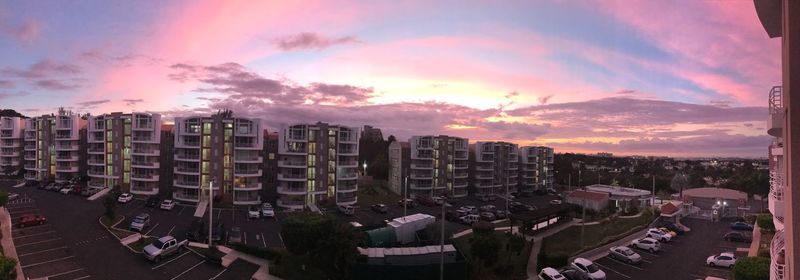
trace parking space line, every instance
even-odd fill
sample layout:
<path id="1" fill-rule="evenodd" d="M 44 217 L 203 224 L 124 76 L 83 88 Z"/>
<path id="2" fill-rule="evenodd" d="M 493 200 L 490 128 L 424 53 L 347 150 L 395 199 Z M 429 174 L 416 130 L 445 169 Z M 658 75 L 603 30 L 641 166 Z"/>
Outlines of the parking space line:
<path id="1" fill-rule="evenodd" d="M 67 256 L 69 257 L 65 257 L 53 260 L 46 261 L 33 264 L 25 265 L 21 266 L 22 269 L 30 267 L 51 263 L 68 259 L 74 258 L 76 256 Z"/>
<path id="2" fill-rule="evenodd" d="M 624 265 L 635 268 L 636 269 L 641 270 L 645 270 L 641 268 L 640 267 L 629 264 L 616 259 L 609 256 L 606 256 L 606 258 L 618 263 Z"/>
<path id="3" fill-rule="evenodd" d="M 637 248 L 639 252 L 637 253 L 643 254 L 641 253 L 646 254 L 650 256 L 657 257 L 659 256 L 657 254 L 649 253 L 648 251 L 640 249 Z"/>
<path id="4" fill-rule="evenodd" d="M 261 233 L 261 237 L 262 245 L 265 247 L 263 248 L 267 248 L 265 241 L 264 235 L 265 234 Z"/>
<path id="5" fill-rule="evenodd" d="M 211 278 L 209 278 L 209 280 L 213 280 L 220 276 L 221 275 L 228 270 L 227 269 L 226 267 L 225 269 L 216 275 Z"/>
<path id="6" fill-rule="evenodd" d="M 186 207 L 185 206 L 181 206 L 181 208 L 178 213 L 179 217 L 180 216 L 182 212 L 183 212 Z"/>
<path id="7" fill-rule="evenodd" d="M 151 268 L 151 270 L 153 270 L 157 269 L 174 261 L 179 259 L 185 255 L 189 253 L 189 251 L 186 252 L 172 259 L 157 265 Z"/>
<path id="8" fill-rule="evenodd" d="M 62 238 L 58 237 L 57 238 L 41 241 L 28 243 L 26 244 L 16 245 L 15 247 L 19 248 L 20 247 L 29 246 L 27 245 L 32 245 L 49 242 L 59 240 Z"/>
<path id="9" fill-rule="evenodd" d="M 243 236 L 243 240 L 244 244 L 247 244 L 247 236 L 246 232 L 242 232 Z"/>
<path id="10" fill-rule="evenodd" d="M 62 247 L 47 249 L 39 251 L 23 254 L 18 255 L 18 257 L 23 257 L 25 256 L 37 254 L 47 252 L 64 249 L 68 249 L 67 248 L 66 246 L 62 246 Z"/>
<path id="11" fill-rule="evenodd" d="M 176 279 L 188 272 L 200 265 L 206 262 L 206 260 L 203 260 L 201 261 L 183 272 L 172 278 L 170 279 L 172 280 Z"/>
<path id="12" fill-rule="evenodd" d="M 40 210 L 37 208 L 33 208 L 35 209 L 29 209 L 17 211 L 11 212 L 10 210 L 9 213 L 10 215 L 14 215 L 22 213 L 33 212 L 37 212 Z"/>
<path id="13" fill-rule="evenodd" d="M 216 221 L 218 222 L 220 220 L 221 216 L 221 211 L 222 213 L 221 209 L 218 209 L 217 213 L 217 217 Z"/>
<path id="14" fill-rule="evenodd" d="M 626 278 L 630 279 L 631 277 L 625 274 L 621 273 L 606 266 L 600 264 L 596 262 L 593 264 L 595 264 L 606 269 L 615 273 Z"/>
<path id="15" fill-rule="evenodd" d="M 77 280 L 86 279 L 90 277 L 90 275 L 87 275 L 85 276 L 73 279 L 71 280 Z"/>
<path id="16" fill-rule="evenodd" d="M 43 277 L 46 279 L 53 277 L 56 277 L 79 271 L 84 270 L 84 268 L 79 268 L 69 271 L 63 272 L 56 274 L 50 275 Z"/>
<path id="17" fill-rule="evenodd" d="M 153 231 L 159 224 L 160 223 L 156 223 L 156 225 L 154 226 L 143 235 L 145 235 L 149 236 L 149 233 Z"/>
<path id="18" fill-rule="evenodd" d="M 279 233 L 279 238 L 281 242 L 281 246 L 284 247 L 285 247 L 285 245 L 284 241 L 282 237 L 282 234 Z"/>
<path id="19" fill-rule="evenodd" d="M 51 233 L 55 233 L 57 231 L 48 231 L 46 232 L 38 233 L 26 235 L 14 237 L 17 238 L 21 238 L 32 237 L 47 234 Z"/>
<path id="20" fill-rule="evenodd" d="M 172 226 L 172 227 L 168 232 L 167 234 L 168 236 L 171 235 L 172 231 L 174 230 L 176 226 Z"/>

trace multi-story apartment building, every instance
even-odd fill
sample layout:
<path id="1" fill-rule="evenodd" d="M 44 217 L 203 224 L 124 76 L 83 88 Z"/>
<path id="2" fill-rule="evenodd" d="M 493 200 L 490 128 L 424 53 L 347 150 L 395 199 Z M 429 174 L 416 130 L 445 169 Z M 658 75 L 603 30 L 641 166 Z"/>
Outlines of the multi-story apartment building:
<path id="1" fill-rule="evenodd" d="M 517 144 L 505 142 L 487 142 L 479 141 L 473 146 L 471 146 L 473 178 L 474 195 L 479 196 L 498 194 L 509 192 L 510 193 L 517 193 L 519 170 L 518 165 L 519 161 L 518 148 Z"/>
<path id="2" fill-rule="evenodd" d="M 520 192 L 528 194 L 538 190 L 544 190 L 549 188 L 553 188 L 554 172 L 553 166 L 554 160 L 554 151 L 551 147 L 535 146 L 524 146 L 519 150 L 520 162 L 519 174 L 520 184 Z"/>
<path id="3" fill-rule="evenodd" d="M 408 171 L 410 164 L 410 144 L 407 142 L 393 141 L 388 148 L 388 159 L 389 163 L 388 182 L 389 190 L 398 195 L 404 195 L 407 179 Z"/>
<path id="4" fill-rule="evenodd" d="M 24 178 L 32 180 L 48 180 L 53 179 L 57 182 L 62 182 L 79 176 L 81 171 L 80 154 L 81 130 L 85 123 L 80 116 L 60 109 L 58 115 L 45 115 L 27 119 L 25 125 L 24 156 L 26 173 Z"/>
<path id="5" fill-rule="evenodd" d="M 414 136 L 409 140 L 410 148 L 408 180 L 408 187 L 410 196 L 434 196 L 447 195 L 451 197 L 467 197 L 469 159 L 468 150 L 468 139 L 443 135 L 437 136 Z"/>
<path id="6" fill-rule="evenodd" d="M 18 117 L 0 117 L 0 174 L 7 174 L 5 175 L 17 174 L 22 167 L 23 163 L 23 132 L 25 123 L 23 118 Z"/>
<path id="7" fill-rule="evenodd" d="M 351 205 L 357 202 L 358 157 L 359 145 L 359 128 L 339 125 L 330 125 L 326 123 L 299 124 L 281 128 L 283 134 L 279 135 L 278 156 L 278 170 L 277 205 L 284 208 L 295 209 L 302 209 L 308 205 L 315 205 L 334 202 L 338 205 Z"/>
<path id="8" fill-rule="evenodd" d="M 125 114 L 116 112 L 97 116 L 88 116 L 87 149 L 87 174 L 90 179 L 87 185 L 95 187 L 102 187 L 117 188 L 121 191 L 144 195 L 156 195 L 159 191 L 160 168 L 161 118 L 159 114 L 139 113 L 133 113 Z"/>
<path id="9" fill-rule="evenodd" d="M 279 137 L 277 132 L 269 133 L 265 129 L 264 136 L 264 147 L 263 152 L 265 157 L 264 162 L 262 182 L 264 186 L 262 192 L 262 200 L 268 202 L 274 202 L 277 198 L 277 179 L 278 169 L 277 165 L 278 159 L 278 145 Z"/>
<path id="10" fill-rule="evenodd" d="M 772 214 L 776 232 L 771 243 L 771 280 L 785 279 L 785 262 L 783 262 L 785 255 L 785 245 L 784 216 L 786 200 L 784 194 L 786 186 L 786 168 L 784 158 L 784 143 L 783 132 L 785 120 L 785 111 L 783 106 L 782 87 L 773 87 L 769 96 L 769 107 L 770 117 L 767 122 L 768 134 L 775 137 L 768 149 L 769 159 L 770 181 L 770 194 L 768 200 L 768 209 Z"/>
<path id="11" fill-rule="evenodd" d="M 228 113 L 219 113 L 208 117 L 198 116 L 175 119 L 174 139 L 175 143 L 174 163 L 173 198 L 185 202 L 196 202 L 207 201 L 209 184 L 213 181 L 214 196 L 219 197 L 225 202 L 231 202 L 235 205 L 246 205 L 259 204 L 261 200 L 260 196 L 263 161 L 262 151 L 263 147 L 263 132 L 260 119 L 235 118 Z"/>

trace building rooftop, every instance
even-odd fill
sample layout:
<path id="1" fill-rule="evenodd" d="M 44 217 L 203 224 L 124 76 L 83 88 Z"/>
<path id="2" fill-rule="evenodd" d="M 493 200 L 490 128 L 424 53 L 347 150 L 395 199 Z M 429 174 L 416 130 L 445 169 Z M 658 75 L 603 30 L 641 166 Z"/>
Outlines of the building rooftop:
<path id="1" fill-rule="evenodd" d="M 589 191 L 577 190 L 572 192 L 567 195 L 570 198 L 574 198 L 590 200 L 595 201 L 601 201 L 608 198 L 610 194 L 606 193 L 597 192 Z"/>
<path id="2" fill-rule="evenodd" d="M 743 192 L 731 189 L 721 188 L 708 187 L 706 188 L 702 188 L 684 189 L 683 194 L 684 198 L 688 197 L 709 198 L 718 198 L 732 200 L 747 200 L 747 194 Z"/>
<path id="3" fill-rule="evenodd" d="M 618 186 L 614 186 L 599 184 L 594 185 L 586 186 L 586 190 L 590 191 L 608 193 L 613 196 L 629 196 L 634 197 L 647 196 L 652 195 L 650 191 L 633 188 L 624 187 Z"/>

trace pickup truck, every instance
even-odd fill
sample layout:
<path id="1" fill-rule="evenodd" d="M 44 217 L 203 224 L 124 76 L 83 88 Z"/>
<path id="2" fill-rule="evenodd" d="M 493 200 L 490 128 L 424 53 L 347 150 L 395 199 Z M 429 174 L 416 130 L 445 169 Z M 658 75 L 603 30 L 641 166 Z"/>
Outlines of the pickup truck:
<path id="1" fill-rule="evenodd" d="M 172 236 L 165 236 L 160 238 L 151 244 L 147 245 L 143 250 L 143 255 L 149 260 L 157 263 L 162 259 L 171 255 L 182 252 L 183 248 L 187 243 L 188 241 L 186 240 L 179 242 Z"/>

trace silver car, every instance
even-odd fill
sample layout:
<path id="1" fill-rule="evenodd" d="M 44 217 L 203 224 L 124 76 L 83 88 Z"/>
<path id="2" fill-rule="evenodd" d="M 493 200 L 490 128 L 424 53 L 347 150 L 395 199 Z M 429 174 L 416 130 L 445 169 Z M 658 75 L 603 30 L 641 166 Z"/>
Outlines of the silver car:
<path id="1" fill-rule="evenodd" d="M 640 263 L 642 259 L 640 255 L 629 248 L 625 246 L 616 246 L 618 247 L 613 247 L 608 250 L 610 250 L 609 257 L 625 262 L 629 264 L 635 264 Z"/>

